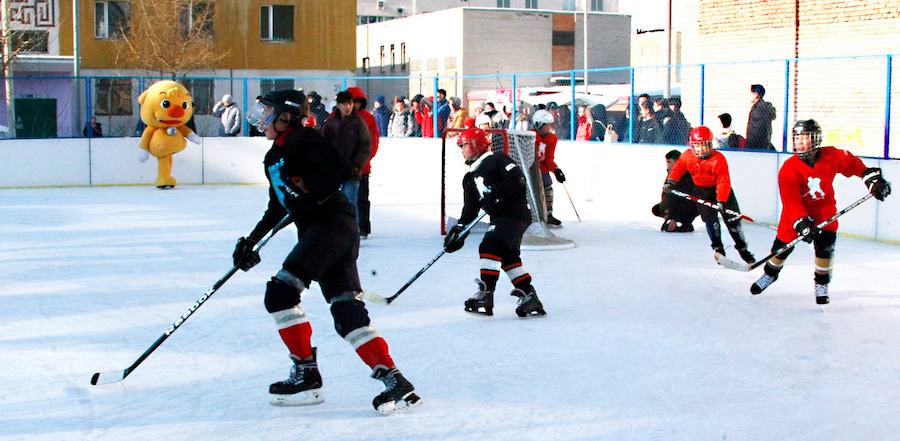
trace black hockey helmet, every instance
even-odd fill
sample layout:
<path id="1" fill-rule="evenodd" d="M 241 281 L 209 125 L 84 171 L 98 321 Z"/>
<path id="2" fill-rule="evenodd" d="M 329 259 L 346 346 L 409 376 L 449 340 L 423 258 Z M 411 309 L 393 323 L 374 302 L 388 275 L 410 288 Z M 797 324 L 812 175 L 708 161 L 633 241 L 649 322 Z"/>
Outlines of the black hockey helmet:
<path id="1" fill-rule="evenodd" d="M 798 120 L 795 124 L 792 131 L 794 146 L 794 150 L 801 159 L 807 159 L 812 157 L 822 144 L 822 130 L 819 124 L 813 119 L 809 119 L 807 120 Z M 811 141 L 811 148 L 805 152 L 797 152 L 797 141 L 800 136 L 809 136 Z"/>
<path id="2" fill-rule="evenodd" d="M 268 93 L 261 98 L 259 102 L 253 105 L 247 112 L 247 119 L 250 124 L 255 126 L 262 131 L 276 118 L 284 112 L 288 112 L 292 115 L 290 124 L 294 126 L 300 126 L 302 120 L 308 113 L 309 106 L 305 94 L 301 91 L 290 89 L 285 90 L 273 91 Z"/>

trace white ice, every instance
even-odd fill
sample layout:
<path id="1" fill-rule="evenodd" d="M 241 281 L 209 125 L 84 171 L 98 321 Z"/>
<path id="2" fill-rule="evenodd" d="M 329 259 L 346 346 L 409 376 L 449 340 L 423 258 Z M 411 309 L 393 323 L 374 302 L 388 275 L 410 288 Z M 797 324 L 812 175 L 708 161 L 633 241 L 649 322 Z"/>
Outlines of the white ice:
<path id="1" fill-rule="evenodd" d="M 541 319 L 518 319 L 505 277 L 499 283 L 494 318 L 465 314 L 462 301 L 475 291 L 478 236 L 471 237 L 461 251 L 443 257 L 391 306 L 369 305 L 372 322 L 389 342 L 394 359 L 422 396 L 425 404 L 408 413 L 384 417 L 375 414 L 370 401 L 383 387 L 333 329 L 329 310 L 316 286 L 305 294 L 302 306 L 312 320 L 325 387 L 324 405 L 281 409 L 268 404 L 268 384 L 286 377 L 290 362 L 262 302 L 264 286 L 296 239 L 292 228 L 279 233 L 262 252 L 263 262 L 251 271 L 238 273 L 133 373 L 121 383 L 94 387 L 88 383 L 93 372 L 125 369 L 230 267 L 233 242 L 252 228 L 264 208 L 266 188 L 258 186 L 184 186 L 168 192 L 145 187 L 1 190 L 0 202 L 0 440 L 559 440 L 883 440 L 900 438 L 900 295 L 896 286 L 900 255 L 896 245 L 839 237 L 830 305 L 821 308 L 814 303 L 812 249 L 803 243 L 790 258 L 778 282 L 761 295 L 752 297 L 747 289 L 761 272 L 742 273 L 715 266 L 700 220 L 691 234 L 661 234 L 647 204 L 627 211 L 576 198 L 583 221 L 578 223 L 560 192 L 556 213 L 565 226 L 556 233 L 577 242 L 577 249 L 522 254 L 549 315 Z M 360 250 L 359 267 L 364 287 L 389 296 L 441 250 L 437 206 L 377 200 L 373 207 L 374 232 Z M 766 255 L 774 234 L 766 227 L 746 225 L 747 237 L 756 256 Z"/>

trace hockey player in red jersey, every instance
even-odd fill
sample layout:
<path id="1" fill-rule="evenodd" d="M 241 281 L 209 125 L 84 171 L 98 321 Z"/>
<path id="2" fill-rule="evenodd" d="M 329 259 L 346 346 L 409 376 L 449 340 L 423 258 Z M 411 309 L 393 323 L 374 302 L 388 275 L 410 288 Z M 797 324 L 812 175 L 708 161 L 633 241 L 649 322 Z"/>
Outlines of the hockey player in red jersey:
<path id="1" fill-rule="evenodd" d="M 259 128 L 273 144 L 264 157 L 265 174 L 270 184 L 268 205 L 261 219 L 248 236 L 239 238 L 233 254 L 234 266 L 246 272 L 261 260 L 253 246 L 287 215 L 297 227 L 299 240 L 285 259 L 280 270 L 267 284 L 264 299 L 265 308 L 273 318 L 293 364 L 289 378 L 271 385 L 269 389 L 274 405 L 304 405 L 321 403 L 322 378 L 317 365 L 315 348 L 311 344 L 312 324 L 301 306 L 301 294 L 315 280 L 330 307 L 335 329 L 355 350 L 358 355 L 373 371 L 372 377 L 383 382 L 387 388 L 373 400 L 374 409 L 384 414 L 419 403 L 412 384 L 395 368 L 386 342 L 371 325 L 365 305 L 361 300 L 361 287 L 356 263 L 360 241 L 353 205 L 340 190 L 341 183 L 347 180 L 352 172 L 350 163 L 314 129 L 301 126 L 301 121 L 306 116 L 307 100 L 303 93 L 295 90 L 269 92 L 247 115 L 248 121 Z"/>
<path id="2" fill-rule="evenodd" d="M 817 304 L 829 304 L 828 285 L 831 279 L 832 265 L 838 222 L 834 221 L 819 230 L 815 226 L 837 213 L 833 182 L 838 173 L 848 177 L 857 176 L 862 178 L 870 193 L 878 200 L 884 200 L 890 193 L 890 185 L 882 176 L 880 168 L 867 168 L 860 159 L 847 151 L 832 147 L 821 147 L 822 131 L 815 119 L 797 121 L 793 129 L 794 156 L 786 160 L 779 171 L 778 182 L 783 209 L 779 221 L 777 235 L 772 247 L 773 253 L 801 235 L 806 242 L 813 243 L 815 252 L 814 289 Z M 784 263 L 794 248 L 790 248 L 766 261 L 764 273 L 750 288 L 751 294 L 759 294 L 777 280 Z"/>
<path id="3" fill-rule="evenodd" d="M 539 159 L 540 169 L 542 177 L 547 215 L 546 221 L 549 226 L 561 226 L 561 222 L 552 215 L 553 209 L 554 192 L 552 186 L 553 181 L 550 175 L 552 171 L 559 183 L 564 183 L 566 178 L 562 171 L 555 162 L 555 150 L 558 139 L 555 133 L 553 133 L 554 119 L 551 113 L 543 109 L 535 112 L 532 119 L 534 129 L 532 131 L 536 133 L 536 138 L 535 142 L 536 150 L 536 157 Z"/>
<path id="4" fill-rule="evenodd" d="M 514 286 L 511 295 L 519 298 L 515 313 L 520 317 L 541 316 L 546 314 L 533 286 L 531 277 L 522 264 L 520 253 L 521 238 L 531 222 L 531 214 L 526 202 L 526 185 L 523 173 L 513 160 L 504 154 L 491 152 L 487 132 L 477 128 L 470 128 L 460 133 L 457 142 L 470 169 L 463 178 L 464 204 L 459 221 L 448 233 L 445 239 L 445 250 L 450 253 L 457 251 L 463 246 L 465 238 L 463 232 L 465 225 L 475 220 L 481 208 L 490 216 L 491 223 L 479 247 L 481 267 L 477 293 L 464 302 L 465 311 L 493 316 L 493 294 L 502 268 Z"/>
<path id="5" fill-rule="evenodd" d="M 709 128 L 700 125 L 690 131 L 691 149 L 685 150 L 671 170 L 663 187 L 663 193 L 677 183 L 685 173 L 690 172 L 694 185 L 693 195 L 709 201 L 717 201 L 718 209 L 698 204 L 698 211 L 705 224 L 714 253 L 724 256 L 725 252 L 721 237 L 721 229 L 718 216 L 721 212 L 725 218 L 725 224 L 734 242 L 736 249 L 744 261 L 751 263 L 755 261 L 755 256 L 747 249 L 740 218 L 727 218 L 722 209 L 726 208 L 736 212 L 740 211 L 730 180 L 730 175 L 726 158 L 723 154 L 712 149 L 713 135 Z"/>

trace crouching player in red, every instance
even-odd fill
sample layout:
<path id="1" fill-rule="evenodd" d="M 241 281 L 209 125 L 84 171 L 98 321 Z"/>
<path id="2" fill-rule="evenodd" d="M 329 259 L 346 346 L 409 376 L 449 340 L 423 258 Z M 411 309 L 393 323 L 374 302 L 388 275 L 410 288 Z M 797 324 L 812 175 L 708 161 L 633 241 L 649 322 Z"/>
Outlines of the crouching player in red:
<path id="1" fill-rule="evenodd" d="M 793 129 L 794 156 L 786 160 L 779 171 L 778 181 L 783 210 L 779 221 L 777 235 L 772 247 L 773 253 L 802 234 L 804 241 L 814 244 L 815 254 L 814 289 L 817 304 L 829 304 L 828 285 L 831 279 L 832 263 L 838 225 L 836 220 L 819 230 L 815 226 L 837 213 L 833 184 L 834 176 L 839 173 L 847 177 L 858 176 L 863 179 L 870 193 L 878 200 L 884 200 L 890 193 L 890 184 L 882 177 L 880 168 L 867 168 L 860 159 L 849 152 L 833 147 L 820 147 L 823 131 L 814 119 L 797 121 Z M 790 248 L 766 261 L 764 273 L 750 288 L 751 294 L 759 294 L 777 280 L 784 263 L 794 248 Z"/>
<path id="2" fill-rule="evenodd" d="M 490 217 L 491 223 L 479 247 L 481 267 L 477 294 L 465 301 L 465 311 L 493 316 L 493 294 L 502 268 L 514 286 L 511 295 L 519 298 L 516 313 L 520 317 L 541 316 L 546 314 L 533 286 L 531 277 L 522 264 L 520 253 L 522 237 L 531 222 L 531 214 L 526 201 L 526 185 L 523 173 L 513 160 L 504 154 L 491 152 L 487 133 L 481 129 L 469 128 L 459 135 L 458 142 L 466 163 L 471 168 L 463 178 L 464 204 L 459 221 L 448 233 L 445 239 L 445 250 L 450 253 L 457 251 L 463 246 L 465 238 L 463 234 L 464 227 L 475 220 L 481 207 Z"/>

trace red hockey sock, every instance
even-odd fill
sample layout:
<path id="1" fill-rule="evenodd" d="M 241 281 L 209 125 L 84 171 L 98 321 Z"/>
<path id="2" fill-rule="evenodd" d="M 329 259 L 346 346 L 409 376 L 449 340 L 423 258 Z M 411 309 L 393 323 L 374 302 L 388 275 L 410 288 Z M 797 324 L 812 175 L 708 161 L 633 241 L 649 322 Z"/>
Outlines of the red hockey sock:
<path id="1" fill-rule="evenodd" d="M 302 359 L 307 359 L 312 357 L 312 350 L 311 339 L 312 329 L 309 322 L 305 322 L 285 328 L 279 329 L 278 332 L 290 353 Z"/>
<path id="2" fill-rule="evenodd" d="M 389 353 L 388 345 L 382 337 L 377 337 L 356 348 L 356 352 L 360 357 L 369 367 L 374 369 L 375 366 L 382 365 L 389 369 L 393 368 L 395 365 Z"/>

